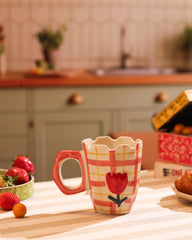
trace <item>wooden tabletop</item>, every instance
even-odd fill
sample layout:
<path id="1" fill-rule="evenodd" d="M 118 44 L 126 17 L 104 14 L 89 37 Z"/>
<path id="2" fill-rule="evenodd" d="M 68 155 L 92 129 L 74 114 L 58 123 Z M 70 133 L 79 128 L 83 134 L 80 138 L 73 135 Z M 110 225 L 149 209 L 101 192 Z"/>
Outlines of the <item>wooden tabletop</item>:
<path id="1" fill-rule="evenodd" d="M 125 215 L 118 216 L 98 214 L 93 211 L 92 204 L 88 193 L 84 192 L 76 195 L 65 195 L 60 192 L 53 181 L 35 183 L 35 193 L 33 197 L 22 202 L 27 206 L 27 214 L 25 218 L 17 219 L 14 217 L 11 211 L 0 210 L 0 239 L 17 239 L 21 240 L 28 239 L 42 240 L 47 239 L 58 240 L 62 239 L 79 240 L 92 239 L 105 240 L 127 239 L 136 240 L 152 240 L 191 239 L 192 233 L 191 223 L 192 221 L 192 203 L 186 200 L 178 198 L 173 191 L 171 187 L 173 180 L 154 178 L 154 171 L 141 172 L 140 185 L 136 200 L 130 213 Z M 76 184 L 79 179 L 69 179 L 67 184 Z"/>
<path id="2" fill-rule="evenodd" d="M 58 77 L 37 77 L 39 76 L 27 77 L 25 76 L 24 72 L 11 72 L 7 74 L 0 77 L 0 88 L 15 87 L 53 87 L 62 86 L 66 87 L 77 86 L 108 86 L 145 85 L 173 85 L 171 84 L 179 85 L 192 84 L 192 74 L 185 74 L 163 75 L 141 75 L 113 76 L 97 76 L 93 74 L 83 71 L 79 71 L 75 74 L 63 74 Z"/>

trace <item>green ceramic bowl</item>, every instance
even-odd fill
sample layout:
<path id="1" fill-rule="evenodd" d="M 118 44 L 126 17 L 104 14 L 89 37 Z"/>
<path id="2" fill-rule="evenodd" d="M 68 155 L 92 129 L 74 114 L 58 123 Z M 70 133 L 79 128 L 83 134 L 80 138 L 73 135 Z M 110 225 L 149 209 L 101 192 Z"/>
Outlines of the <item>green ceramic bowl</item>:
<path id="1" fill-rule="evenodd" d="M 5 192 L 11 192 L 18 196 L 20 200 L 21 201 L 29 198 L 33 196 L 34 192 L 34 177 L 32 176 L 29 182 L 28 182 L 24 184 L 8 187 L 6 187 L 0 188 L 0 193 Z M 5 172 L 7 170 L 3 169 L 0 169 L 0 174 Z"/>

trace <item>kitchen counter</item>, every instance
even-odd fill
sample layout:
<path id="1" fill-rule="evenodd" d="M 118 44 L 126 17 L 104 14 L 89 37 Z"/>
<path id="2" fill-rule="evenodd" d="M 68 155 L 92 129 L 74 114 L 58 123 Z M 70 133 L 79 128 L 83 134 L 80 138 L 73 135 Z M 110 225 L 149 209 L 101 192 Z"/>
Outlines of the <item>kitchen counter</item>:
<path id="1" fill-rule="evenodd" d="M 0 76 L 0 88 L 13 87 L 46 87 L 63 86 L 67 87 L 78 86 L 114 86 L 119 85 L 117 86 L 136 85 L 170 85 L 174 84 L 175 85 L 179 85 L 192 84 L 192 74 L 185 74 L 163 75 L 152 75 L 140 76 L 136 75 L 118 76 L 97 76 L 87 72 L 82 72 L 78 74 L 71 77 L 64 74 L 59 77 L 31 77 L 29 78 L 25 77 L 24 73 L 18 72 L 11 72 L 4 76 Z"/>
<path id="2" fill-rule="evenodd" d="M 12 211 L 8 211 L 0 210 L 0 239 L 33 239 L 37 240 L 52 239 L 52 240 L 59 239 L 82 240 L 86 239 L 93 240 L 104 240 L 109 239 L 113 240 L 120 239 L 145 240 L 154 239 L 158 240 L 185 239 L 191 239 L 192 233 L 191 223 L 192 221 L 192 206 L 189 201 L 177 197 L 171 188 L 173 180 L 154 178 L 154 171 L 149 171 L 145 172 L 141 172 L 141 176 L 139 189 L 136 200 L 129 214 L 119 216 L 98 214 L 94 212 L 89 194 L 85 192 L 74 195 L 65 195 L 58 189 L 53 181 L 35 183 L 35 193 L 33 197 L 22 202 L 27 206 L 27 213 L 26 217 L 17 220 L 13 215 Z M 69 179 L 67 184 L 77 184 L 78 178 Z"/>

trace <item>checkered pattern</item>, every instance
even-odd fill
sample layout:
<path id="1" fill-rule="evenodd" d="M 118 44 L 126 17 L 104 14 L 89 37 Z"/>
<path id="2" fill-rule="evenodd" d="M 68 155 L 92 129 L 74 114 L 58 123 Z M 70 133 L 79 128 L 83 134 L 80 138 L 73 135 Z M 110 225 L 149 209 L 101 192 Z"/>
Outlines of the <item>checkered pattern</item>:
<path id="1" fill-rule="evenodd" d="M 88 148 L 84 143 L 84 149 L 88 166 L 89 178 L 89 182 L 92 201 L 96 212 L 106 213 L 111 214 L 124 214 L 129 212 L 136 197 L 139 182 L 139 178 L 141 166 L 142 147 L 142 143 L 140 141 L 134 149 L 129 147 L 128 145 L 123 145 L 119 146 L 114 150 L 110 150 L 104 145 L 94 145 Z M 122 203 L 119 208 L 113 201 L 109 200 L 108 196 L 110 195 L 116 198 L 117 195 L 112 193 L 109 189 L 106 180 L 106 175 L 108 172 L 117 173 L 127 173 L 128 180 L 128 184 L 122 194 L 120 195 L 121 199 L 127 197 L 126 201 Z"/>

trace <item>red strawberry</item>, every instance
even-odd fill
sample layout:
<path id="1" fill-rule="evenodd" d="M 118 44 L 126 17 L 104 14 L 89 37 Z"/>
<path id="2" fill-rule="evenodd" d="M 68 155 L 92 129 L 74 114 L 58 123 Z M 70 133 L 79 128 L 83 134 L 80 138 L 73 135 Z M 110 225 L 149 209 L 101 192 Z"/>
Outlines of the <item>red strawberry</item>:
<path id="1" fill-rule="evenodd" d="M 20 199 L 14 194 L 10 192 L 4 192 L 0 194 L 0 207 L 3 209 L 7 210 L 11 210 L 15 204 L 19 203 L 20 201 Z"/>
<path id="2" fill-rule="evenodd" d="M 9 169 L 4 175 L 8 175 L 12 177 L 14 180 L 15 178 L 14 182 L 16 185 L 28 182 L 29 180 L 29 176 L 26 170 L 21 168 L 15 167 L 13 167 Z"/>
<path id="3" fill-rule="evenodd" d="M 16 167 L 22 168 L 26 170 L 29 174 L 33 174 L 34 172 L 34 166 L 32 162 L 31 163 L 30 159 L 23 155 L 20 155 L 15 158 L 13 166 Z"/>

